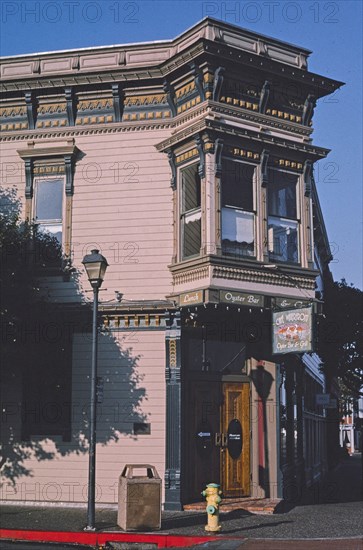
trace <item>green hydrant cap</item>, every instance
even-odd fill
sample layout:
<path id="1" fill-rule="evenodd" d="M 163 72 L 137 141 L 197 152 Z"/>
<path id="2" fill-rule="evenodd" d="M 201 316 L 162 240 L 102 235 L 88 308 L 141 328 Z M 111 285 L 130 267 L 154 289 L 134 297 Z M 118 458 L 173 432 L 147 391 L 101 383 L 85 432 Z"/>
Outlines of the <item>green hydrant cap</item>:
<path id="1" fill-rule="evenodd" d="M 207 513 L 213 515 L 211 514 L 215 514 L 216 510 L 216 507 L 212 505 L 208 505 L 206 508 Z"/>
<path id="2" fill-rule="evenodd" d="M 215 483 L 211 483 L 207 485 L 207 487 L 214 488 L 219 488 L 220 486 L 220 485 Z"/>

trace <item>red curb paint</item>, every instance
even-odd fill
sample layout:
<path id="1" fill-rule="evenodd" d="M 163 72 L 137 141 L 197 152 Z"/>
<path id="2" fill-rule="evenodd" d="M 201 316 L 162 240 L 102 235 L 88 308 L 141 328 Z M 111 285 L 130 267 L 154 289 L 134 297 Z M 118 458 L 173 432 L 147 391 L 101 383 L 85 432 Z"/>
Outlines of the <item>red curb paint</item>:
<path id="1" fill-rule="evenodd" d="M 45 542 L 75 543 L 92 546 L 102 545 L 108 542 L 129 542 L 150 543 L 157 544 L 157 548 L 188 547 L 208 541 L 221 540 L 231 540 L 231 537 L 215 536 L 181 536 L 170 534 L 145 534 L 110 532 L 97 532 L 93 533 L 79 532 L 38 531 L 26 530 L 0 529 L 0 539 Z M 239 541 L 243 539 L 238 537 Z"/>

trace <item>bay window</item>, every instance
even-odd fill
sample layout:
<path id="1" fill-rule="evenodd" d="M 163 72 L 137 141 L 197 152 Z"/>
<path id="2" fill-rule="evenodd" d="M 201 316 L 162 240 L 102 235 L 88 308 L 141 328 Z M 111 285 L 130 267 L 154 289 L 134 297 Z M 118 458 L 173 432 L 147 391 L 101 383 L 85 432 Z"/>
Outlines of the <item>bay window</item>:
<path id="1" fill-rule="evenodd" d="M 222 253 L 226 255 L 232 255 L 236 257 L 251 257 L 255 256 L 255 219 L 253 189 L 253 182 L 255 167 L 248 164 L 224 159 L 222 163 Z"/>
<path id="2" fill-rule="evenodd" d="M 201 184 L 200 177 L 198 173 L 198 164 L 196 163 L 181 170 L 181 222 L 182 244 L 182 258 L 186 259 L 200 254 L 201 242 Z"/>
<path id="3" fill-rule="evenodd" d="M 297 204 L 297 183 L 298 179 L 297 175 L 270 169 L 269 174 L 268 199 L 268 241 L 269 259 L 278 262 L 299 263 L 298 242 L 298 227 Z"/>

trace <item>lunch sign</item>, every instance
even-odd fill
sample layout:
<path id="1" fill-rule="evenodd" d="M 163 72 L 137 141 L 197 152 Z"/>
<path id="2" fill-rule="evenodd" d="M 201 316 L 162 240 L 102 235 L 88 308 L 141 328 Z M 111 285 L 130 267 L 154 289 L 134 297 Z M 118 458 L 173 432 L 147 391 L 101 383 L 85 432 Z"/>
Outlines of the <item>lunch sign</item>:
<path id="1" fill-rule="evenodd" d="M 310 352 L 312 351 L 313 336 L 312 332 L 313 328 L 313 316 L 312 307 L 307 307 L 273 312 L 273 354 L 299 353 Z"/>

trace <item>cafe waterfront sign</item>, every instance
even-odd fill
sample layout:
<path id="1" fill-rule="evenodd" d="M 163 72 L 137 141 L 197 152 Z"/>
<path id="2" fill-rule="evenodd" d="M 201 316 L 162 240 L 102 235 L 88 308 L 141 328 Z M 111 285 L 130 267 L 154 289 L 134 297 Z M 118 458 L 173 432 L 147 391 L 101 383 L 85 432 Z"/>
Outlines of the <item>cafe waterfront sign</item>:
<path id="1" fill-rule="evenodd" d="M 256 294 L 250 293 L 245 293 L 233 291 L 220 290 L 220 302 L 226 303 L 230 303 L 236 305 L 240 305 L 252 307 L 263 307 L 264 303 L 264 296 Z"/>
<path id="2" fill-rule="evenodd" d="M 308 352 L 312 351 L 312 307 L 273 312 L 273 354 L 300 353 Z"/>

